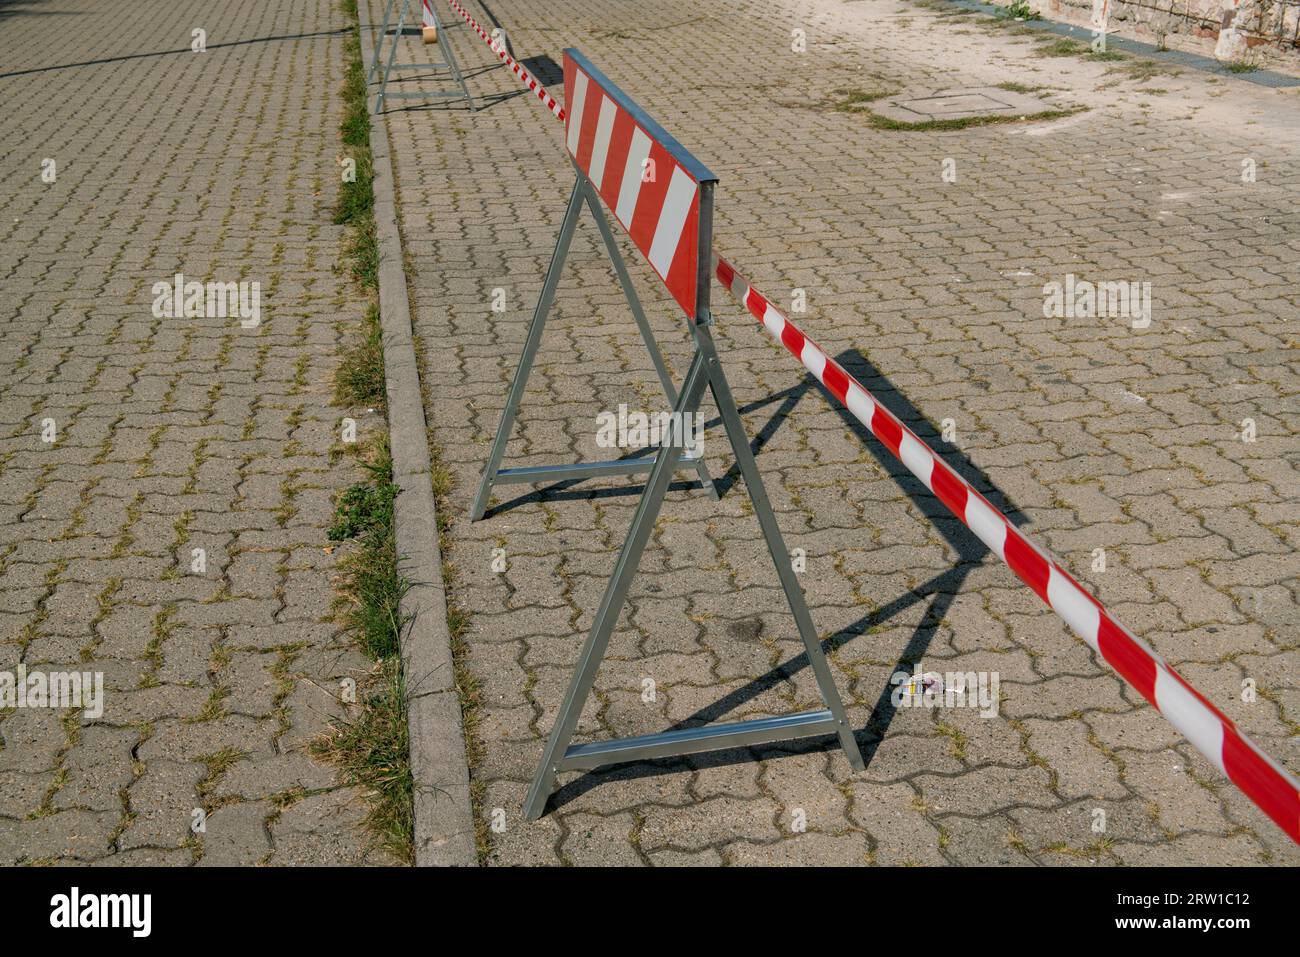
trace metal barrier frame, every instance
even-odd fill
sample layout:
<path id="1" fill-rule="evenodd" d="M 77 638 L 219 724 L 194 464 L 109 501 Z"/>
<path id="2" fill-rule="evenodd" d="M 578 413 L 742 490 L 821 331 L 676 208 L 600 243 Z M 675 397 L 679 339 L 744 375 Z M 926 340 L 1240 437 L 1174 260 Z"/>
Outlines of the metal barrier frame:
<path id="1" fill-rule="evenodd" d="M 709 306 L 712 280 L 712 204 L 717 178 L 576 50 L 564 52 L 675 159 L 700 184 L 695 313 L 689 325 L 696 350 L 680 391 L 676 396 L 598 201 L 598 191 L 576 162 L 574 187 L 497 435 L 474 502 L 471 519 L 482 518 L 493 483 L 534 482 L 650 471 L 638 505 L 582 650 L 524 805 L 527 820 L 541 818 L 561 772 L 816 736 L 835 734 L 854 771 L 865 766 L 765 489 L 711 333 L 713 321 Z M 684 457 L 679 428 L 687 413 L 697 416 L 706 386 L 710 389 L 816 679 L 824 708 L 796 714 L 732 722 L 576 745 L 570 743 L 673 475 L 685 463 L 696 469 L 702 482 L 713 488 L 702 460 Z M 580 210 L 585 202 L 598 222 L 605 246 L 674 409 L 665 437 L 655 455 L 609 463 L 499 470 L 499 465 L 554 296 Z"/>
<path id="2" fill-rule="evenodd" d="M 514 484 L 535 484 L 646 472 L 653 468 L 656 457 L 648 455 L 609 461 L 511 468 L 500 467 L 552 305 L 583 201 L 600 229 L 605 248 L 656 370 L 669 404 L 676 406 L 678 395 L 632 282 L 614 236 L 599 205 L 599 197 L 589 180 L 575 164 L 576 179 L 563 223 L 486 467 L 481 478 L 470 514 L 471 522 L 483 518 L 494 486 Z M 719 495 L 702 457 L 685 456 L 681 467 L 694 469 L 702 486 L 716 501 Z"/>
<path id="3" fill-rule="evenodd" d="M 471 112 L 476 112 L 477 108 L 447 39 L 441 23 L 431 3 L 421 9 L 427 9 L 434 23 L 438 43 L 444 62 L 414 63 L 395 63 L 396 54 L 412 1 L 422 4 L 422 0 L 401 0 L 400 12 L 392 34 L 391 42 L 373 112 L 380 113 L 387 99 L 464 98 Z M 414 69 L 447 70 L 460 90 L 419 91 L 413 90 L 388 91 L 388 85 L 393 71 Z M 367 85 L 373 82 L 381 57 L 384 38 L 388 35 L 391 16 L 396 0 L 387 0 L 381 28 L 378 32 L 367 78 Z"/>

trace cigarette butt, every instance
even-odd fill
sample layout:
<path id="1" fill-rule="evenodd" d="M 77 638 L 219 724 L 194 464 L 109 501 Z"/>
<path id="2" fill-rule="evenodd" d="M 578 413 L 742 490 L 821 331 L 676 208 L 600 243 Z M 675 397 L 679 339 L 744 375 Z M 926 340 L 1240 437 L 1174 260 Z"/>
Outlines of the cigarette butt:
<path id="1" fill-rule="evenodd" d="M 437 42 L 437 27 L 422 27 L 422 38 L 424 44 L 432 44 Z"/>

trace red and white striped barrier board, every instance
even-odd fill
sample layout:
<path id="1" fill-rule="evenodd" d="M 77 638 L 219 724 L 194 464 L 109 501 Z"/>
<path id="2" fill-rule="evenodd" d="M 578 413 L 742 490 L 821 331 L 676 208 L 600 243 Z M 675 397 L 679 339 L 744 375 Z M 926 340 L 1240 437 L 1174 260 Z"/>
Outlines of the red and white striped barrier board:
<path id="1" fill-rule="evenodd" d="M 576 165 L 587 177 L 689 318 L 695 318 L 698 268 L 701 176 L 716 179 L 696 162 L 661 128 L 587 62 L 580 63 L 575 51 L 564 50 L 566 146 Z"/>
<path id="2" fill-rule="evenodd" d="M 1043 549 L 1033 543 L 933 451 L 744 278 L 727 260 L 715 252 L 715 274 L 771 335 L 794 356 L 933 493 L 1112 668 L 1165 716 L 1178 731 L 1296 842 L 1300 844 L 1300 780 L 1260 750 L 1228 719 L 1146 644 L 1118 622 Z M 527 74 L 521 76 L 560 120 L 566 113 Z M 577 120 L 578 146 L 568 148 L 582 166 L 585 120 Z M 454 0 L 448 1 L 491 46 L 489 38 Z M 589 170 L 596 150 L 594 136 L 583 167 Z M 610 182 L 607 152 L 599 185 Z M 599 101 L 593 122 L 598 127 L 604 102 Z M 566 90 L 573 90 L 566 61 Z M 590 88 L 583 96 L 585 115 Z M 569 121 L 566 133 L 576 127 Z"/>
<path id="3" fill-rule="evenodd" d="M 1300 842 L 1300 781 L 1254 746 L 1232 723 L 1140 639 L 1119 623 L 1045 551 L 1027 538 L 867 390 L 790 321 L 773 303 L 752 287 L 724 258 L 715 255 L 716 276 L 759 322 L 922 483 L 1125 680 L 1147 699 L 1205 756 L 1296 841 Z"/>
<path id="4" fill-rule="evenodd" d="M 550 95 L 540 83 L 509 55 L 502 44 L 494 44 L 491 37 L 465 9 L 455 0 L 448 0 L 449 4 L 466 22 L 501 60 L 507 64 L 519 80 L 533 92 L 537 97 L 558 119 L 563 120 L 565 115 L 564 110 L 555 98 Z"/>

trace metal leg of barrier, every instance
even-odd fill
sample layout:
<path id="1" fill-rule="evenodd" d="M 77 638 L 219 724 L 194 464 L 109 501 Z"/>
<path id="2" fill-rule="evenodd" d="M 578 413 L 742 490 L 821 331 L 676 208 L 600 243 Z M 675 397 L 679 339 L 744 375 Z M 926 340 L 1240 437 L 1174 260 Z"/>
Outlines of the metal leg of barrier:
<path id="1" fill-rule="evenodd" d="M 395 31 L 391 41 L 386 64 L 383 72 L 379 91 L 376 97 L 374 110 L 376 114 L 381 112 L 387 89 L 388 84 L 393 68 L 398 46 L 403 33 L 406 16 L 410 0 L 402 0 L 402 5 L 400 9 Z"/>
<path id="2" fill-rule="evenodd" d="M 791 564 L 791 559 L 772 509 L 737 408 L 707 326 L 698 326 L 697 338 L 709 362 L 711 388 L 776 570 L 802 639 L 822 697 L 835 720 L 837 734 L 851 766 L 858 771 L 864 770 L 865 765 L 848 720 L 802 590 Z"/>
<path id="3" fill-rule="evenodd" d="M 374 81 L 382 51 L 383 40 L 387 33 L 391 15 L 395 0 L 387 0 L 381 26 L 376 35 L 375 44 L 366 79 L 367 86 Z"/>
<path id="4" fill-rule="evenodd" d="M 599 203 L 597 195 L 589 180 L 580 177 L 589 209 L 599 228 L 610 259 L 660 380 L 670 406 L 676 405 L 677 393 L 626 267 L 625 262 Z M 717 489 L 703 459 L 699 457 L 696 469 L 701 486 L 706 489 L 714 500 L 719 500 Z"/>
<path id="5" fill-rule="evenodd" d="M 676 405 L 678 397 L 612 234 L 599 209 L 593 187 L 584 176 L 578 174 L 557 242 L 493 444 L 470 511 L 470 521 L 478 521 L 485 514 L 493 486 L 501 484 L 527 484 L 650 472 L 658 460 L 656 456 L 645 456 L 612 461 L 502 469 L 501 464 L 549 313 L 582 205 L 585 200 L 593 212 L 626 297 L 651 356 L 670 404 Z M 700 455 L 681 455 L 681 467 L 694 469 L 702 485 L 716 501 L 719 494 L 703 459 Z"/>
<path id="6" fill-rule="evenodd" d="M 707 325 L 699 324 L 693 330 L 698 348 L 674 412 L 697 414 L 705 384 L 710 387 L 819 687 L 825 708 L 776 718 L 755 719 L 573 746 L 569 745 L 666 492 L 669 478 L 681 454 L 678 437 L 670 433 L 659 453 L 578 662 L 525 803 L 525 816 L 529 821 L 541 817 L 561 771 L 587 769 L 636 760 L 644 760 L 835 733 L 854 771 L 865 766 L 780 532 Z M 685 420 L 685 414 L 673 417 L 673 423 Z"/>
<path id="7" fill-rule="evenodd" d="M 641 556 L 663 501 L 669 481 L 682 451 L 676 424 L 684 420 L 684 416 L 673 415 L 667 435 L 658 453 L 628 533 L 582 651 L 570 685 L 558 714 L 525 804 L 526 819 L 534 820 L 541 816 L 561 770 L 566 769 L 566 750 L 590 691 Z M 696 352 L 674 411 L 683 413 L 697 408 L 707 379 L 702 353 Z"/>
<path id="8" fill-rule="evenodd" d="M 567 255 L 583 198 L 582 182 L 580 178 L 575 183 L 552 257 L 535 310 L 488 461 L 486 465 L 471 509 L 470 520 L 475 521 L 482 518 L 517 414 L 563 266 Z"/>
<path id="9" fill-rule="evenodd" d="M 403 0 L 391 42 L 375 103 L 374 113 L 382 112 L 384 101 L 394 99 L 465 98 L 471 112 L 476 112 L 477 108 L 435 10 L 431 8 L 439 47 L 444 59 L 440 62 L 395 64 L 397 48 L 403 35 L 404 25 L 412 0 Z M 458 87 L 460 91 L 402 91 L 388 92 L 388 85 L 393 72 L 412 69 L 446 69 Z M 387 32 L 390 9 L 397 0 L 389 0 L 367 82 L 369 83 L 381 55 L 383 38 Z"/>
<path id="10" fill-rule="evenodd" d="M 451 47 L 450 42 L 437 15 L 434 10 L 434 19 L 437 30 L 437 38 L 443 53 L 443 58 L 452 76 L 461 90 L 471 112 L 477 112 L 477 107 L 465 81 Z"/>

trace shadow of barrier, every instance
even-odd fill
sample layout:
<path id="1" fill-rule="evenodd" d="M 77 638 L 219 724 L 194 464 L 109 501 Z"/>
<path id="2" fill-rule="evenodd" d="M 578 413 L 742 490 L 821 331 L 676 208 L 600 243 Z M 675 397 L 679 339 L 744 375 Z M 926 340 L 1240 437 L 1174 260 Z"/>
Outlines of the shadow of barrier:
<path id="1" fill-rule="evenodd" d="M 566 110 L 473 20 L 457 0 L 447 2 L 566 127 L 566 146 L 576 172 L 575 186 L 516 377 L 475 502 L 473 519 L 483 514 L 527 374 L 581 205 L 586 202 L 609 237 L 597 199 L 604 200 L 688 318 L 697 351 L 673 409 L 677 413 L 697 408 L 704 386 L 710 386 L 805 647 L 806 663 L 814 667 L 826 709 L 797 715 L 672 730 L 655 735 L 570 746 L 569 742 L 668 482 L 683 456 L 681 437 L 671 427 L 657 453 L 612 465 L 600 462 L 561 467 L 548 475 L 520 470 L 520 480 L 544 482 L 650 470 L 649 478 L 527 798 L 525 813 L 530 820 L 542 815 L 560 772 L 835 733 L 855 771 L 865 767 L 857 740 L 850 729 L 771 510 L 710 333 L 709 289 L 715 276 L 773 338 L 795 357 L 837 404 L 984 546 L 1002 560 L 1099 658 L 1153 705 L 1187 740 L 1298 844 L 1300 840 L 1300 781 L 1238 731 L 1233 722 L 1114 617 L 1044 549 L 1032 541 L 842 365 L 831 358 L 719 253 L 711 253 L 711 214 L 716 178 L 577 51 L 565 50 Z M 606 237 L 606 246 L 639 324 L 643 321 L 619 255 Z M 868 737 L 891 712 L 878 700 Z M 698 716 L 723 714 L 738 691 Z M 975 545 L 968 541 L 958 548 L 963 560 Z M 672 385 L 657 361 L 669 397 Z M 752 697 L 767 677 L 756 679 Z"/>
<path id="2" fill-rule="evenodd" d="M 849 642 L 890 621 L 917 604 L 928 603 L 925 611 L 890 672 L 905 671 L 923 660 L 938 629 L 971 570 L 987 557 L 989 549 L 965 527 L 953 523 L 948 512 L 930 491 L 875 442 L 868 441 L 869 431 L 842 407 L 835 408 L 847 428 L 858 438 L 890 479 L 934 525 L 958 556 L 954 567 L 890 599 L 824 640 L 823 649 L 829 656 Z M 789 658 L 667 729 L 687 728 L 714 721 L 751 702 L 809 666 L 806 653 Z M 822 384 L 808 374 L 799 385 L 741 407 L 745 414 L 778 404 L 750 443 L 755 457 L 808 393 L 826 394 Z M 880 384 L 874 391 L 900 420 L 924 423 L 923 415 L 868 358 L 853 350 L 845 350 L 836 358 L 847 369 L 852 369 L 859 379 Z M 557 789 L 553 802 L 557 808 L 610 779 L 626 780 L 682 771 L 680 761 L 646 762 L 614 771 L 588 773 Z M 865 725 L 854 732 L 868 768 L 896 713 L 892 681 L 884 682 Z M 957 460 L 961 472 L 1000 502 L 1002 513 L 1019 525 L 1028 520 L 966 456 L 951 447 L 945 451 L 948 461 Z M 753 761 L 755 750 L 735 749 L 704 754 L 693 763 L 698 769 Z M 826 742 L 809 743 L 805 750 L 826 749 Z M 717 480 L 723 495 L 731 473 Z M 801 749 L 784 745 L 781 754 Z M 759 748 L 756 754 L 762 758 L 772 753 Z"/>

